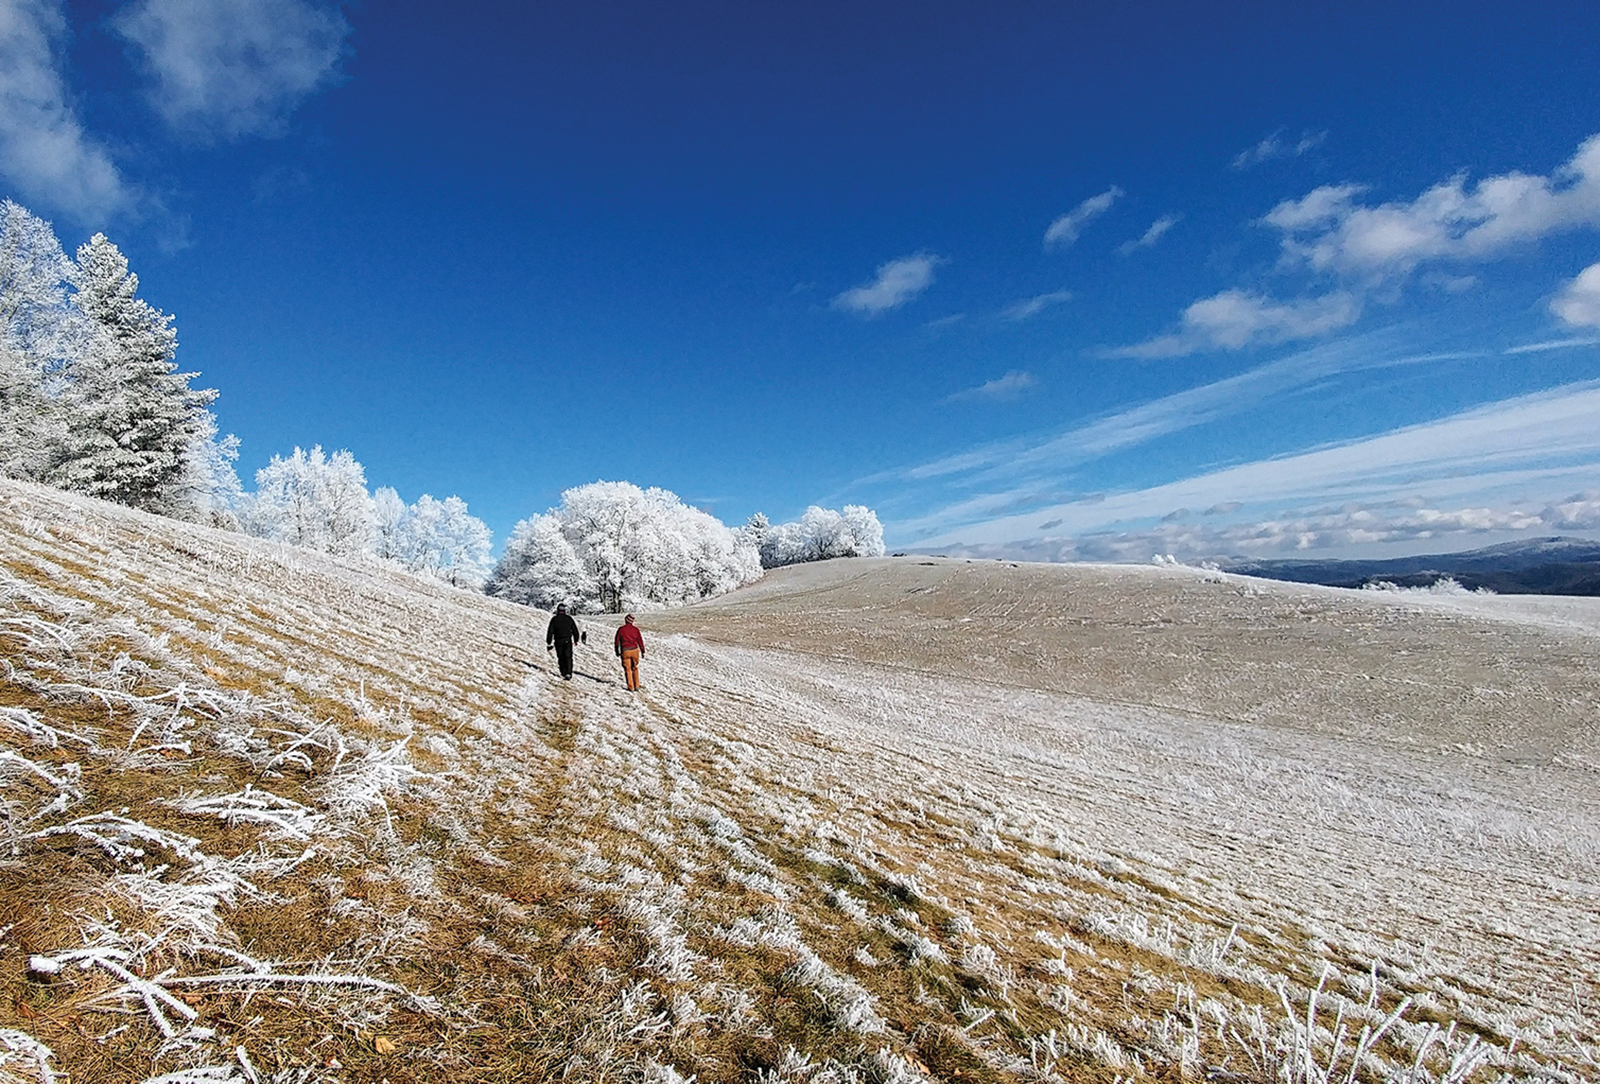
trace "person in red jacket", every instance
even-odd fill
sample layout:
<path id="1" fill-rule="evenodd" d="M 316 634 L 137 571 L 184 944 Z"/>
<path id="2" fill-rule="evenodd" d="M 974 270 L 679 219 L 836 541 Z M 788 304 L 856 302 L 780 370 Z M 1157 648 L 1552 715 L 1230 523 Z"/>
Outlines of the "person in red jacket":
<path id="1" fill-rule="evenodd" d="M 614 642 L 615 653 L 621 659 L 628 690 L 633 691 L 639 690 L 639 665 L 644 653 L 642 633 L 635 624 L 633 614 L 627 614 L 624 623 L 617 631 Z"/>

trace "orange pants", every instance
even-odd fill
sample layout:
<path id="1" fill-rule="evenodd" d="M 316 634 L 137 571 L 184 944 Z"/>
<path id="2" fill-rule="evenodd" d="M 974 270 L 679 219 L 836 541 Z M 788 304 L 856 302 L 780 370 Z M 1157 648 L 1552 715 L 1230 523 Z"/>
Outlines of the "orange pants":
<path id="1" fill-rule="evenodd" d="M 621 659 L 627 686 L 630 691 L 637 691 L 639 687 L 639 666 L 642 655 L 641 649 L 634 648 L 623 650 Z"/>

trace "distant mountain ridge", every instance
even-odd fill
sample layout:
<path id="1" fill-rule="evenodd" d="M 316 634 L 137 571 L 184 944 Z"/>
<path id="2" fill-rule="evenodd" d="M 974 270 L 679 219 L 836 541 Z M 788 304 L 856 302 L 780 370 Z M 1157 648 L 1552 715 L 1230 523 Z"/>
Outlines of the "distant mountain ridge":
<path id="1" fill-rule="evenodd" d="M 1263 560 L 1237 559 L 1220 562 L 1224 570 L 1271 579 L 1345 587 L 1362 587 L 1379 582 L 1390 582 L 1400 586 L 1428 586 L 1449 576 L 1469 589 L 1485 588 L 1504 594 L 1551 594 L 1600 596 L 1600 540 L 1555 536 L 1507 543 L 1457 553 L 1420 555 L 1380 560 Z"/>

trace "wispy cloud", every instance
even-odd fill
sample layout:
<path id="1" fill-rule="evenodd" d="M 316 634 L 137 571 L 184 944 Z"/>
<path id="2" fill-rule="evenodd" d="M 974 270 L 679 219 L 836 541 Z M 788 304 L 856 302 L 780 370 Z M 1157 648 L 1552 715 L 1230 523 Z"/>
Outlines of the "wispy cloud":
<path id="1" fill-rule="evenodd" d="M 1447 539 L 1493 531 L 1600 529 L 1600 493 L 1590 492 L 1600 458 L 1600 382 L 1586 382 L 1495 403 L 1436 421 L 1286 457 L 1262 460 L 1110 497 L 1098 504 L 1066 503 L 951 529 L 925 540 L 924 547 L 1018 544 L 1038 538 L 1040 520 L 1057 519 L 1056 535 L 1086 536 L 1100 533 L 1142 546 L 1155 538 L 1185 538 L 1190 553 L 1281 552 L 1404 542 L 1410 539 Z M 1159 524 L 1175 509 L 1234 505 L 1235 521 Z M 1006 493 L 970 499 L 1003 503 Z"/>
<path id="2" fill-rule="evenodd" d="M 1071 211 L 1060 216 L 1052 222 L 1045 233 L 1044 242 L 1046 246 L 1069 246 L 1075 242 L 1086 224 L 1107 211 L 1116 199 L 1125 194 L 1120 187 L 1113 185 L 1104 192 L 1085 200 Z"/>
<path id="3" fill-rule="evenodd" d="M 1174 214 L 1168 214 L 1156 219 L 1141 237 L 1129 241 L 1119 246 L 1116 251 L 1120 255 L 1126 256 L 1140 249 L 1153 247 L 1168 231 L 1180 221 L 1182 216 Z"/>
<path id="4" fill-rule="evenodd" d="M 1559 231 L 1600 224 L 1600 134 L 1586 140 L 1570 160 L 1547 176 L 1513 172 L 1488 177 L 1471 186 L 1462 174 L 1426 190 L 1412 200 L 1366 205 L 1357 200 L 1367 189 L 1353 184 L 1319 187 L 1298 200 L 1284 201 L 1261 220 L 1283 232 L 1284 257 L 1316 270 L 1366 278 L 1403 275 L 1425 261 L 1446 260 L 1466 261 L 1493 258 L 1509 249 Z"/>
<path id="5" fill-rule="evenodd" d="M 1568 326 L 1600 328 L 1600 262 L 1586 268 L 1573 280 L 1565 285 L 1550 304 L 1550 310 Z"/>
<path id="6" fill-rule="evenodd" d="M 1001 311 L 1002 318 L 1011 321 L 1019 321 L 1028 319 L 1041 313 L 1051 306 L 1072 300 L 1072 292 L 1065 290 L 1059 290 L 1016 301 Z"/>
<path id="7" fill-rule="evenodd" d="M 1014 370 L 976 387 L 957 392 L 947 397 L 947 402 L 969 401 L 973 400 L 1002 401 L 1014 400 L 1036 384 L 1036 380 L 1028 371 Z"/>
<path id="8" fill-rule="evenodd" d="M 933 282 L 935 269 L 946 261 L 941 257 L 924 252 L 890 261 L 879 266 L 872 282 L 844 291 L 832 300 L 833 307 L 873 316 L 905 304 L 927 289 Z"/>
<path id="9" fill-rule="evenodd" d="M 137 48 L 153 81 L 148 97 L 158 113 L 176 130 L 206 141 L 282 134 L 291 113 L 311 95 L 344 79 L 338 67 L 350 27 L 338 9 L 302 0 L 134 0 L 115 15 L 111 25 Z"/>
<path id="10" fill-rule="evenodd" d="M 0 0 L 0 171 L 32 204 L 54 208 L 88 224 L 101 224 L 116 214 L 134 208 L 140 194 L 125 181 L 106 148 L 87 133 L 71 104 L 61 69 L 67 24 L 60 0 Z"/>
<path id="11" fill-rule="evenodd" d="M 1586 347 L 1600 345 L 1600 337 L 1569 337 L 1564 339 L 1550 340 L 1513 346 L 1502 351 L 1506 355 L 1515 355 L 1546 352 L 1556 350 Z"/>
<path id="12" fill-rule="evenodd" d="M 1298 157 L 1320 145 L 1326 140 L 1328 133 L 1324 131 L 1317 132 L 1305 131 L 1296 141 L 1286 138 L 1285 129 L 1279 129 L 1253 146 L 1241 152 L 1232 160 L 1231 167 L 1235 170 L 1241 171 L 1263 162 L 1274 159 Z"/>
<path id="13" fill-rule="evenodd" d="M 905 482 L 920 482 L 964 476 L 973 481 L 992 482 L 1034 474 L 1056 478 L 1077 465 L 1258 407 L 1262 403 L 1323 380 L 1343 374 L 1468 359 L 1481 355 L 1474 353 L 1409 354 L 1398 347 L 1400 336 L 1390 329 L 1303 350 L 1236 375 L 1188 389 L 1100 417 L 1043 440 L 1007 440 L 944 457 L 897 472 L 891 476 Z M 953 522 L 943 509 L 931 518 L 947 524 Z"/>
<path id="14" fill-rule="evenodd" d="M 1177 357 L 1208 349 L 1236 350 L 1257 343 L 1278 343 L 1319 336 L 1350 325 L 1360 316 L 1361 300 L 1349 291 L 1339 290 L 1324 295 L 1282 302 L 1248 291 L 1232 289 L 1192 302 L 1183 313 L 1180 330 L 1108 352 L 1111 356 L 1144 359 Z"/>

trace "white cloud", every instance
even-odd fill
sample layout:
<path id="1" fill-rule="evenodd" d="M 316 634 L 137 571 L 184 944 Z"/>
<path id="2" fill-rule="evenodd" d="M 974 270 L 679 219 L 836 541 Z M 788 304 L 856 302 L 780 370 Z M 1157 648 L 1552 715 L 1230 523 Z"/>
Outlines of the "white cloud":
<path id="1" fill-rule="evenodd" d="M 1271 159 L 1301 156 L 1323 143 L 1329 134 L 1325 131 L 1315 132 L 1305 131 L 1299 139 L 1291 142 L 1285 138 L 1285 131 L 1280 129 L 1234 157 L 1231 165 L 1234 170 L 1242 170 Z"/>
<path id="2" fill-rule="evenodd" d="M 999 401 L 1014 400 L 1037 383 L 1036 379 L 1026 371 L 1014 370 L 976 387 L 957 392 L 947 397 L 947 401 L 978 400 Z"/>
<path id="3" fill-rule="evenodd" d="M 1167 232 L 1181 220 L 1181 215 L 1168 214 L 1156 219 L 1142 236 L 1121 245 L 1116 250 L 1119 255 L 1128 255 L 1137 250 L 1154 246 Z"/>
<path id="4" fill-rule="evenodd" d="M 1565 285 L 1559 294 L 1551 302 L 1550 309 L 1557 317 L 1570 326 L 1600 328 L 1600 262 L 1586 268 L 1571 282 Z"/>
<path id="5" fill-rule="evenodd" d="M 876 269 L 876 277 L 872 282 L 842 292 L 832 300 L 833 307 L 873 315 L 901 306 L 922 293 L 934 281 L 934 269 L 946 261 L 942 258 L 928 253 L 920 253 L 887 262 Z"/>
<path id="6" fill-rule="evenodd" d="M 1489 177 L 1471 186 L 1461 174 L 1427 190 L 1410 201 L 1394 201 L 1368 206 L 1356 201 L 1367 189 L 1357 185 L 1323 186 L 1297 200 L 1281 202 L 1261 221 L 1282 231 L 1285 257 L 1313 268 L 1369 279 L 1403 275 L 1427 260 L 1480 260 L 1559 231 L 1600 224 L 1600 134 L 1582 143 L 1573 158 L 1546 177 L 1514 171 Z"/>
<path id="7" fill-rule="evenodd" d="M 1037 315 L 1050 306 L 1070 301 L 1073 295 L 1068 290 L 1058 290 L 1018 301 L 1007 307 L 1001 313 L 1002 318 L 1012 321 L 1021 321 Z"/>
<path id="8" fill-rule="evenodd" d="M 1184 311 L 1180 331 L 1110 351 L 1112 356 L 1146 359 L 1182 356 L 1206 349 L 1237 349 L 1257 343 L 1277 343 L 1317 336 L 1352 324 L 1360 316 L 1361 302 L 1352 292 L 1339 290 L 1325 295 L 1280 303 L 1264 296 L 1239 289 L 1230 289 L 1192 303 Z"/>
<path id="9" fill-rule="evenodd" d="M 1334 274 L 1343 284 L 1321 296 L 1283 303 L 1242 289 L 1230 289 L 1190 304 L 1177 331 L 1110 352 L 1114 356 L 1144 358 L 1179 356 L 1206 349 L 1235 349 L 1258 342 L 1280 342 L 1319 335 L 1347 326 L 1360 316 L 1363 296 L 1382 285 L 1391 289 L 1418 266 L 1429 261 L 1483 261 L 1562 230 L 1600 226 L 1600 136 L 1585 139 L 1571 159 L 1545 177 L 1515 171 L 1488 177 L 1471 186 L 1461 174 L 1410 199 L 1370 205 L 1361 202 L 1369 188 L 1358 184 L 1322 185 L 1299 199 L 1280 202 L 1260 222 L 1282 232 L 1283 265 Z M 1551 303 L 1553 311 L 1574 326 L 1600 326 L 1600 272 L 1586 272 Z M 1432 274 L 1431 285 L 1456 293 L 1476 285 L 1473 276 Z"/>
<path id="10" fill-rule="evenodd" d="M 340 12 L 305 0 L 135 0 L 117 13 L 112 25 L 139 49 L 154 81 L 149 98 L 158 112 L 173 128 L 204 139 L 236 139 L 247 135 L 280 135 L 290 114 L 310 95 L 341 80 L 337 67 L 350 27 Z"/>
<path id="11" fill-rule="evenodd" d="M 1110 497 L 1098 504 L 1068 503 L 950 529 L 919 544 L 923 547 L 1024 544 L 1036 538 L 1042 518 L 1060 519 L 1056 535 L 1088 536 L 1098 533 L 1131 539 L 1174 538 L 1181 528 L 1196 553 L 1255 552 L 1323 549 L 1490 532 L 1600 527 L 1600 508 L 1593 493 L 1572 494 L 1600 470 L 1600 382 L 1588 382 L 1506 400 L 1432 422 L 1287 457 L 1257 461 Z M 1158 526 L 1162 518 L 1178 508 L 1210 507 L 1238 503 L 1241 516 L 1233 522 Z M 1004 504 L 1005 493 L 971 498 L 966 504 Z"/>
<path id="12" fill-rule="evenodd" d="M 1044 239 L 1046 246 L 1058 245 L 1069 246 L 1077 240 L 1083 227 L 1091 220 L 1106 212 L 1115 200 L 1124 194 L 1120 187 L 1113 185 L 1106 191 L 1083 201 L 1073 210 L 1055 219 L 1047 229 Z"/>
<path id="13" fill-rule="evenodd" d="M 106 149 L 86 133 L 71 104 L 61 70 L 60 43 L 68 28 L 61 4 L 52 0 L 0 0 L 0 171 L 31 203 L 53 207 L 85 222 L 98 223 L 133 206 L 139 197 L 124 181 Z"/>

